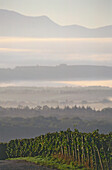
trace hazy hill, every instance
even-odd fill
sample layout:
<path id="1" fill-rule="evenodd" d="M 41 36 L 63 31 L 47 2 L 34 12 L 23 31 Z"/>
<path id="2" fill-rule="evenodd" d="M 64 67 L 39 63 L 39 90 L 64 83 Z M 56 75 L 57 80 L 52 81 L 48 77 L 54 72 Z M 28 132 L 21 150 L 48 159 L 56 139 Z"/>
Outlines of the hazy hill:
<path id="1" fill-rule="evenodd" d="M 29 66 L 17 67 L 13 69 L 0 69 L 0 80 L 1 82 L 5 81 L 14 80 L 110 80 L 108 79 L 112 80 L 112 67 L 104 66 L 95 66 L 73 65 L 69 65 L 61 64 L 63 65 L 53 66 Z"/>
<path id="2" fill-rule="evenodd" d="M 0 31 L 0 36 L 12 36 L 31 37 L 41 37 L 39 38 L 46 37 L 61 37 L 65 38 L 69 37 L 73 38 L 74 37 L 112 37 L 112 25 L 99 28 L 95 29 L 90 29 L 77 25 L 62 26 L 55 23 L 46 16 L 41 16 L 35 17 L 29 16 L 25 16 L 13 11 L 11 11 L 0 9 L 0 26 L 1 24 Z"/>

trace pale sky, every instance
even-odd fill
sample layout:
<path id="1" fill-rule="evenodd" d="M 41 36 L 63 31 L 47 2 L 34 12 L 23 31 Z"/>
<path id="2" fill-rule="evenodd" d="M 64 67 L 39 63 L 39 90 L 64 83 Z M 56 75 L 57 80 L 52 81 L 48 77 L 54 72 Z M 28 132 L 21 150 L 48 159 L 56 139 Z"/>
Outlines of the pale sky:
<path id="1" fill-rule="evenodd" d="M 99 27 L 107 25 L 112 25 L 112 0 L 0 0 L 0 8 L 3 9 L 13 10 L 23 14 L 25 15 L 38 16 L 45 15 L 47 16 L 57 23 L 61 25 L 69 25 L 76 24 L 84 26 L 91 28 Z"/>

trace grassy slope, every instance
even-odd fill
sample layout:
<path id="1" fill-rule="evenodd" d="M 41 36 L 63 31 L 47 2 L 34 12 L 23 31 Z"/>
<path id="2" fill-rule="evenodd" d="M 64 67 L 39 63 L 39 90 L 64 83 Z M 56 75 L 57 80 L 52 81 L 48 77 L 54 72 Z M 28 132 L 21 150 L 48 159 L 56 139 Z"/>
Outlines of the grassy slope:
<path id="1" fill-rule="evenodd" d="M 73 162 L 69 162 L 69 160 L 66 160 L 62 158 L 58 157 L 59 158 L 55 157 L 45 157 L 37 156 L 35 157 L 26 157 L 12 158 L 8 159 L 11 160 L 23 160 L 35 163 L 39 165 L 45 166 L 48 167 L 55 169 L 64 170 L 72 170 L 76 169 L 78 170 L 80 169 L 85 170 L 87 169 L 82 166 L 76 165 L 75 166 Z"/>

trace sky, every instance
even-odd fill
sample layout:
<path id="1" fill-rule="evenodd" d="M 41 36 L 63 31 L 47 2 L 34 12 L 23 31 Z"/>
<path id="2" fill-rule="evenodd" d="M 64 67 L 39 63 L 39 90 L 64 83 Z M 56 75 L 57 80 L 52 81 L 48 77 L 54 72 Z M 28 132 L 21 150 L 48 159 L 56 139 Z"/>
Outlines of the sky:
<path id="1" fill-rule="evenodd" d="M 19 65 L 57 65 L 61 64 L 88 65 L 103 65 L 112 66 L 112 38 L 90 39 L 74 39 L 70 41 L 65 39 L 61 41 L 57 39 L 56 41 L 52 40 L 42 40 L 34 39 L 36 40 L 30 39 L 21 39 L 21 37 L 13 39 L 12 37 L 8 38 L 4 37 L 0 37 L 0 68 L 4 68 L 8 67 L 13 68 Z M 0 9 L 6 9 L 15 11 L 28 16 L 39 16 L 46 15 L 55 22 L 61 25 L 69 25 L 76 24 L 91 28 L 101 27 L 107 25 L 112 25 L 112 0 L 0 0 Z"/>
<path id="2" fill-rule="evenodd" d="M 13 10 L 23 14 L 25 15 L 36 16 L 46 15 L 47 16 L 57 23 L 61 25 L 69 25 L 76 24 L 84 26 L 91 28 L 94 28 L 103 26 L 108 25 L 112 25 L 112 0 L 0 0 L 0 8 L 3 9 Z"/>

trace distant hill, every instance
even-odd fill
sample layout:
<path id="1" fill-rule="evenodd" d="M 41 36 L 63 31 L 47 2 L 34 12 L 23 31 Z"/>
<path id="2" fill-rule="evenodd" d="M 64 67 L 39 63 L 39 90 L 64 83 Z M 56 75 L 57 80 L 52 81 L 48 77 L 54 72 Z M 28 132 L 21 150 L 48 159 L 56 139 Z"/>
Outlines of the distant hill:
<path id="1" fill-rule="evenodd" d="M 48 38 L 46 37 L 53 38 L 61 38 L 59 37 L 66 38 L 85 37 L 112 37 L 112 25 L 94 29 L 90 29 L 77 25 L 62 26 L 57 24 L 51 20 L 46 16 L 41 16 L 35 17 L 29 16 L 25 16 L 13 11 L 3 10 L 5 9 L 0 9 L 0 36 L 13 36 L 18 37 L 16 36 L 25 37 L 29 37 Z"/>
<path id="2" fill-rule="evenodd" d="M 30 80 L 40 80 L 38 81 L 45 80 L 66 80 L 72 81 L 75 80 L 112 80 L 112 67 L 104 66 L 99 66 L 75 65 L 70 65 L 60 64 L 62 65 L 54 66 L 23 66 L 17 67 L 13 69 L 0 69 L 0 80 L 1 82 L 15 80 L 13 81 L 20 80 L 25 80 L 23 81 Z"/>

